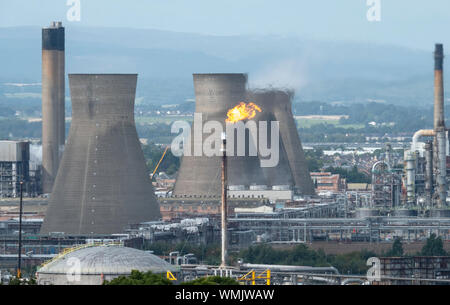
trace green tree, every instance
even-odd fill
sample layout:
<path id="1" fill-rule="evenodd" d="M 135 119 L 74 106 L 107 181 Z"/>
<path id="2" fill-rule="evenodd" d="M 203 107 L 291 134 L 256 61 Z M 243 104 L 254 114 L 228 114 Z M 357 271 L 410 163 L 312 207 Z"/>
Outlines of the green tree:
<path id="1" fill-rule="evenodd" d="M 424 245 L 420 254 L 424 256 L 446 256 L 447 254 L 443 246 L 443 242 L 441 236 L 437 237 L 433 232 L 427 240 L 425 245 Z"/>
<path id="2" fill-rule="evenodd" d="M 143 152 L 145 157 L 147 161 L 147 166 L 150 172 L 154 172 L 153 171 L 161 158 L 164 152 L 165 148 L 161 146 L 156 145 L 152 143 L 142 146 Z M 180 164 L 180 158 L 176 157 L 172 154 L 171 150 L 169 149 L 159 167 L 157 172 L 166 172 L 169 176 L 177 172 L 179 168 Z"/>
<path id="3" fill-rule="evenodd" d="M 131 275 L 129 276 L 121 276 L 111 280 L 112 281 L 105 281 L 102 285 L 172 285 L 172 282 L 167 279 L 161 274 L 155 274 L 150 271 L 144 273 L 137 270 L 132 270 Z"/>
<path id="4" fill-rule="evenodd" d="M 390 256 L 400 257 L 404 255 L 403 245 L 400 238 L 396 238 L 394 242 L 390 251 L 388 251 L 387 255 Z"/>
<path id="5" fill-rule="evenodd" d="M 214 276 L 210 276 L 208 277 L 204 277 L 196 279 L 195 280 L 181 283 L 181 285 L 239 285 L 239 282 L 234 279 L 227 277 Z"/>

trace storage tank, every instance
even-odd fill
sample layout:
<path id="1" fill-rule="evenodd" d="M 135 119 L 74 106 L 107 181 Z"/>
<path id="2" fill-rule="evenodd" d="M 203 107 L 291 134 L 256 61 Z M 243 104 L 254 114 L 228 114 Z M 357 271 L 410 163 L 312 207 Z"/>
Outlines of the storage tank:
<path id="1" fill-rule="evenodd" d="M 91 246 L 87 245 L 86 247 L 72 251 L 60 256 L 38 268 L 36 275 L 38 285 L 101 285 L 105 281 L 110 281 L 120 276 L 129 276 L 133 269 L 144 273 L 149 271 L 156 274 L 164 274 L 168 271 L 172 272 L 176 277 L 176 273 L 180 271 L 180 267 L 168 263 L 159 257 L 148 252 L 132 248 L 114 245 L 109 245 Z M 78 273 L 74 273 L 73 269 L 74 263 L 79 263 L 79 268 Z"/>

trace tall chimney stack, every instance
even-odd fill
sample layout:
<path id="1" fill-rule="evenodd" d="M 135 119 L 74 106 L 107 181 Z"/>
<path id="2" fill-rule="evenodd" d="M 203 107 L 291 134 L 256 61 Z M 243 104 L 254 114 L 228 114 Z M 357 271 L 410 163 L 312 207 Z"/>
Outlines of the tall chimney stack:
<path id="1" fill-rule="evenodd" d="M 445 127 L 444 116 L 444 100 L 443 77 L 443 57 L 444 59 L 443 50 L 443 44 L 436 44 L 435 47 L 434 60 L 435 58 L 435 72 L 434 70 L 435 77 L 434 86 L 435 84 L 434 91 L 434 126 L 435 130 L 440 127 Z"/>
<path id="2" fill-rule="evenodd" d="M 446 177 L 446 146 L 444 106 L 443 68 L 443 59 L 444 57 L 442 44 L 436 44 L 434 56 L 435 62 L 435 77 L 434 100 L 434 127 L 436 136 L 435 139 L 435 147 L 437 159 L 437 170 L 436 177 L 439 197 L 438 202 L 438 207 L 440 208 L 445 207 L 447 194 Z"/>
<path id="3" fill-rule="evenodd" d="M 42 185 L 43 189 L 43 193 L 51 193 L 54 181 L 55 180 L 65 141 L 65 31 L 61 22 L 53 22 L 50 26 L 42 29 L 42 144 L 43 154 L 42 158 L 43 174 Z"/>

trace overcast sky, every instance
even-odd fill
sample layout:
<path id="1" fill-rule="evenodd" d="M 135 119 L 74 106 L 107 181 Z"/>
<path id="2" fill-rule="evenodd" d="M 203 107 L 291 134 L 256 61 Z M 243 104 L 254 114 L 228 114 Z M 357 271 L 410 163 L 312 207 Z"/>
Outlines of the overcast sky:
<path id="1" fill-rule="evenodd" d="M 66 3 L 75 0 L 0 0 L 0 27 L 31 25 L 44 26 L 53 20 L 61 20 L 67 26 L 91 26 L 144 28 L 218 35 L 266 35 L 270 34 L 281 35 L 294 35 L 309 39 L 366 41 L 384 44 L 392 44 L 427 50 L 432 49 L 435 42 L 447 42 L 450 48 L 450 0 L 379 0 L 381 4 L 381 22 L 369 22 L 366 17 L 368 6 L 365 0 L 204 0 L 79 0 L 81 4 L 81 20 L 77 22 L 69 22 L 66 17 L 69 7 Z"/>

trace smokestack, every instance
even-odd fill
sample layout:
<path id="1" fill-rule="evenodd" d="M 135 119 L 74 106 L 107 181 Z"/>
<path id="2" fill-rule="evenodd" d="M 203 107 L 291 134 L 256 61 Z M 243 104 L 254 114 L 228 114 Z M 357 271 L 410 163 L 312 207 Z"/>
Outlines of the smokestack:
<path id="1" fill-rule="evenodd" d="M 443 59 L 444 57 L 442 44 L 436 44 L 434 56 L 435 62 L 435 69 L 434 108 L 434 127 L 436 135 L 434 148 L 437 159 L 436 165 L 437 171 L 437 181 L 439 198 L 438 203 L 438 207 L 443 208 L 446 204 L 447 189 L 446 182 L 446 146 L 445 127 L 444 104 L 443 70 Z"/>
<path id="2" fill-rule="evenodd" d="M 42 157 L 43 175 L 42 179 L 43 193 L 51 193 L 54 181 L 56 177 L 65 140 L 65 36 L 64 29 L 61 22 L 52 22 L 51 26 L 42 29 L 42 137 L 43 155 Z"/>
<path id="3" fill-rule="evenodd" d="M 443 77 L 443 57 L 444 59 L 443 50 L 443 44 L 436 44 L 435 47 L 434 60 L 435 58 L 435 68 L 434 72 L 435 76 L 434 81 L 434 128 L 436 129 L 440 127 L 445 127 L 444 119 L 444 100 Z"/>
<path id="4" fill-rule="evenodd" d="M 70 74 L 69 78 L 72 104 L 72 122 L 67 143 L 51 196 L 45 219 L 40 233 L 61 232 L 68 234 L 110 234 L 123 232 L 126 226 L 146 221 L 158 220 L 161 216 L 136 130 L 134 118 L 134 103 L 137 78 L 137 74 Z"/>

